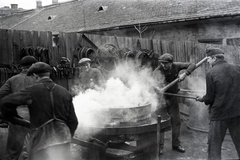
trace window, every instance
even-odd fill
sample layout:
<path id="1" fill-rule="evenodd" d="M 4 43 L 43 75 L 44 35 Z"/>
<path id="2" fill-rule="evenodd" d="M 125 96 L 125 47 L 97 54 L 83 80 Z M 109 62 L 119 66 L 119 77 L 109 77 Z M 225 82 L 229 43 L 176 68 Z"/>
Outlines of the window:
<path id="1" fill-rule="evenodd" d="M 222 44 L 223 43 L 223 39 L 221 38 L 217 38 L 219 39 L 198 39 L 199 44 L 200 43 L 204 43 L 217 44 Z"/>
<path id="2" fill-rule="evenodd" d="M 103 12 L 107 10 L 108 6 L 100 6 L 98 10 L 98 12 Z"/>

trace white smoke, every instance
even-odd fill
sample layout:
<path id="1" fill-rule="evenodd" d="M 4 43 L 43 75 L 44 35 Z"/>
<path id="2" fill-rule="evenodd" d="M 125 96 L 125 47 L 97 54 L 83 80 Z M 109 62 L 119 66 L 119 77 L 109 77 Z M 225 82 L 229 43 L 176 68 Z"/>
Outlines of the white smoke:
<path id="1" fill-rule="evenodd" d="M 206 81 L 205 77 L 199 77 L 201 76 L 193 77 L 190 76 L 188 79 L 188 88 L 193 91 L 195 91 L 195 94 L 196 92 L 198 96 L 203 96 L 205 94 L 206 90 Z"/>
<path id="2" fill-rule="evenodd" d="M 196 101 L 197 100 L 190 99 L 186 99 L 186 103 L 189 104 L 190 110 L 190 122 L 188 123 L 192 123 L 192 121 L 195 121 L 195 126 L 196 122 L 201 122 L 208 117 L 206 117 L 207 112 L 207 108 L 208 108 L 204 103 Z M 191 75 L 188 79 L 188 88 L 189 88 L 191 92 L 188 92 L 188 94 L 193 94 L 194 96 L 203 97 L 206 93 L 206 81 L 205 76 L 197 76 L 193 77 Z M 202 70 L 196 70 L 198 71 L 194 73 L 198 73 L 201 75 L 203 75 Z"/>
<path id="3" fill-rule="evenodd" d="M 154 111 L 158 105 L 158 97 L 156 93 L 151 88 L 156 87 L 157 83 L 155 79 L 152 76 L 152 70 L 149 68 L 141 68 L 138 64 L 134 63 L 128 61 L 123 63 L 116 66 L 116 70 L 112 73 L 112 77 L 109 79 L 107 81 L 104 88 L 96 90 L 89 89 L 84 92 L 79 91 L 79 93 L 74 97 L 73 101 L 80 126 L 93 126 L 104 127 L 103 124 L 109 122 L 108 116 L 101 111 L 107 110 L 109 108 L 129 108 L 141 106 L 150 103 L 152 107 L 152 111 Z"/>

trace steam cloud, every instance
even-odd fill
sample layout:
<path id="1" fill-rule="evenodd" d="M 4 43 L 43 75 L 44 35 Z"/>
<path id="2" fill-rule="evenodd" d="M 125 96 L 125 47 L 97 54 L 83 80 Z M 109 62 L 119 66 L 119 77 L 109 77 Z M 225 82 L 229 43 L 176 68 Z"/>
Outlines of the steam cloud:
<path id="1" fill-rule="evenodd" d="M 207 131 L 208 129 L 209 122 L 208 115 L 208 106 L 201 102 L 197 102 L 196 100 L 190 99 L 185 99 L 185 103 L 189 108 L 189 115 L 190 115 L 188 123 L 188 127 L 189 127 L 195 130 L 203 131 Z M 197 76 L 191 77 L 193 76 L 188 77 L 188 88 L 193 91 L 188 94 L 193 94 L 197 96 L 202 97 L 206 92 L 206 80 L 204 75 L 203 77 L 203 69 L 201 70 L 196 70 L 196 74 L 200 75 L 201 76 Z"/>
<path id="2" fill-rule="evenodd" d="M 104 114 L 99 114 L 101 110 L 105 110 L 109 108 L 128 108 L 141 106 L 151 102 L 152 107 L 152 111 L 154 111 L 158 105 L 158 98 L 157 93 L 153 92 L 152 87 L 155 87 L 157 84 L 156 80 L 152 76 L 152 70 L 149 68 L 141 68 L 138 64 L 128 61 L 117 65 L 115 70 L 112 73 L 112 77 L 106 81 L 105 87 L 95 90 L 89 89 L 84 92 L 78 90 L 78 94 L 74 97 L 73 101 L 80 126 L 94 126 L 103 127 L 104 121 L 108 122 L 108 117 Z"/>

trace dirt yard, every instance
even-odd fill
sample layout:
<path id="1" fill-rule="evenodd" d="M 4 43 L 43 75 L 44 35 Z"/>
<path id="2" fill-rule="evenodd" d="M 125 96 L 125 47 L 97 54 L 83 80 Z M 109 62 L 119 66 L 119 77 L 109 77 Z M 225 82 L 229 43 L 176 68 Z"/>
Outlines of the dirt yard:
<path id="1" fill-rule="evenodd" d="M 160 159 L 163 160 L 203 160 L 207 159 L 207 141 L 208 133 L 195 130 L 192 129 L 188 127 L 188 120 L 183 120 L 182 123 L 181 134 L 181 138 L 182 146 L 186 149 L 186 153 L 180 153 L 171 149 L 171 131 L 165 132 L 165 146 L 163 151 L 163 155 L 161 155 Z M 237 153 L 232 141 L 232 140 L 229 134 L 227 134 L 225 138 L 224 142 L 222 146 L 222 159 L 225 160 L 231 160 L 238 159 Z M 82 152 L 77 147 L 76 145 L 73 149 L 74 160 L 79 160 L 79 158 L 82 160 L 91 160 L 88 158 L 83 158 L 80 154 L 75 152 Z M 132 158 L 135 160 L 147 160 L 149 159 L 138 157 L 140 158 Z M 97 156 L 93 156 L 94 152 L 91 156 L 95 157 Z M 114 160 L 116 159 L 112 159 L 110 160 Z M 96 158 L 91 158 L 94 159 Z"/>
<path id="2" fill-rule="evenodd" d="M 169 131 L 165 133 L 165 145 L 163 155 L 159 158 L 162 160 L 202 160 L 207 159 L 207 138 L 208 136 L 206 132 L 202 132 L 191 129 L 188 126 L 188 120 L 183 120 L 182 124 L 181 137 L 182 146 L 186 149 L 186 153 L 179 153 L 171 149 L 171 131 Z M 233 144 L 231 138 L 229 134 L 227 134 L 225 138 L 224 142 L 222 146 L 222 159 L 225 160 L 233 160 L 238 158 L 237 153 Z M 96 159 L 95 153 L 91 153 L 92 157 L 95 157 L 93 158 L 83 158 L 83 155 L 81 155 L 81 148 L 80 150 L 78 146 L 72 144 L 72 148 L 73 160 L 91 160 Z M 1 149 L 0 147 L 1 152 L 1 154 L 4 149 L 4 145 L 3 144 L 6 140 L 6 129 L 2 129 L 1 131 L 0 129 L 0 139 Z M 0 155 L 0 159 L 2 159 L 2 155 Z M 144 158 L 144 160 L 149 160 L 145 158 Z"/>
<path id="3" fill-rule="evenodd" d="M 179 153 L 175 151 L 172 150 L 171 145 L 171 130 L 170 132 L 165 134 L 165 146 L 163 156 L 162 154 L 161 159 L 166 160 L 202 160 L 207 159 L 207 143 L 208 135 L 206 132 L 202 132 L 191 129 L 187 126 L 187 121 L 182 122 L 181 138 L 182 146 L 186 149 L 186 153 Z M 227 134 L 225 138 L 224 142 L 222 146 L 222 159 L 225 160 L 229 160 L 238 159 L 237 153 L 231 138 L 229 134 Z"/>

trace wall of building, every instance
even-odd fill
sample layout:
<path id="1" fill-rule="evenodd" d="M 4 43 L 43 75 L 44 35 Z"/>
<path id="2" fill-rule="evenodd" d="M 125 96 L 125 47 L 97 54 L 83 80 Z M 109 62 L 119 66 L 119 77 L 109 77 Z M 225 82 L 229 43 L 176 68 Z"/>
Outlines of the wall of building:
<path id="1" fill-rule="evenodd" d="M 184 22 L 170 23 L 166 24 L 162 24 L 147 26 L 147 30 L 142 33 L 142 38 L 156 39 L 176 41 L 194 41 L 198 42 L 200 40 L 201 42 L 214 41 L 220 41 L 221 39 L 222 44 L 226 44 L 226 40 L 229 38 L 240 38 L 240 32 L 239 28 L 240 24 L 240 16 L 235 17 L 227 18 L 219 18 L 204 20 L 200 20 Z M 115 36 L 113 35 L 120 36 L 135 37 L 139 38 L 140 36 L 139 32 L 133 27 L 129 27 L 123 29 L 117 30 L 113 30 L 95 33 L 96 34 L 100 34 L 110 36 Z M 146 27 L 143 24 L 141 27 L 142 28 Z"/>

